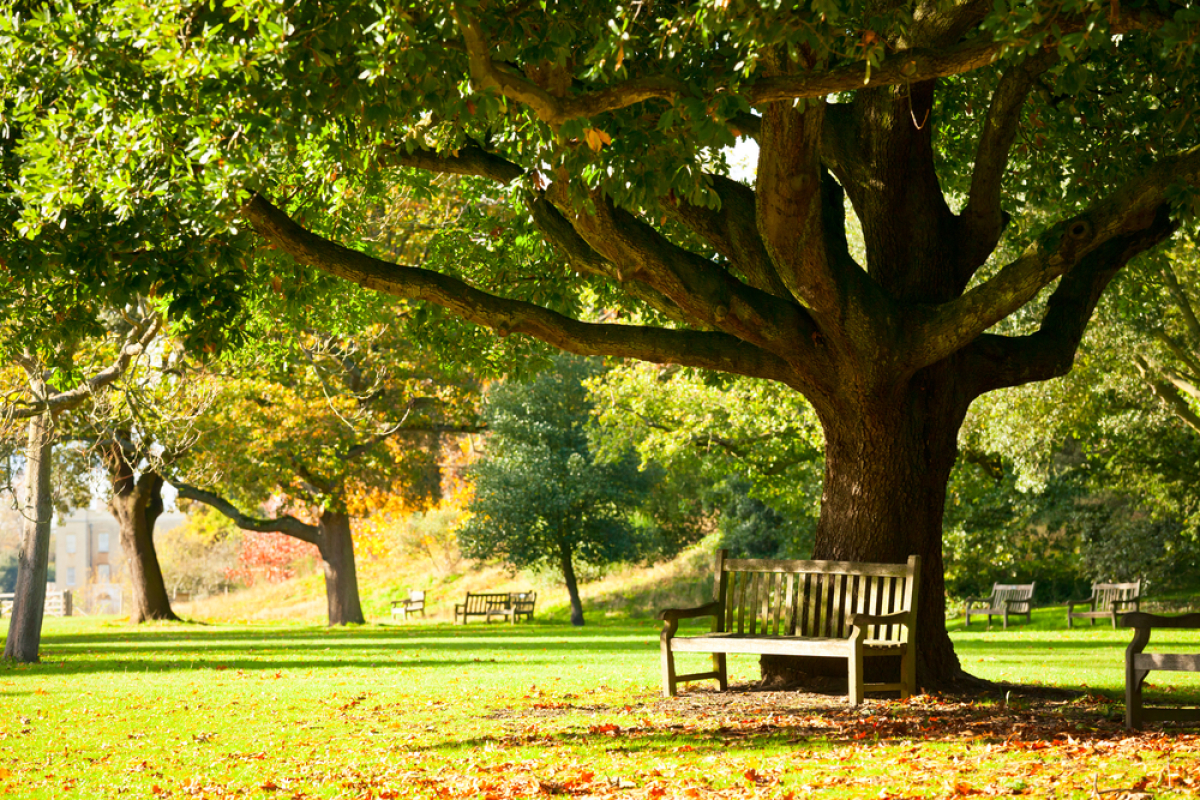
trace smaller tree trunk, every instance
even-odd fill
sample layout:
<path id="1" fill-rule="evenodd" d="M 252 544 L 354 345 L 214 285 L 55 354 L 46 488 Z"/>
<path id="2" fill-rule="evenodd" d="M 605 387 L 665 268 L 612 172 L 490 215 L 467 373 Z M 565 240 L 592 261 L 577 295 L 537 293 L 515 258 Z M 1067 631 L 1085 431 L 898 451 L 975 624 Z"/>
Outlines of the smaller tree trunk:
<path id="1" fill-rule="evenodd" d="M 361 624 L 366 621 L 361 608 L 357 579 L 350 519 L 346 514 L 324 510 L 319 517 L 320 538 L 319 551 L 323 560 L 327 597 L 329 626 L 353 623 Z"/>
<path id="2" fill-rule="evenodd" d="M 110 455 L 110 473 L 113 479 L 113 489 L 109 507 L 118 521 L 122 546 L 129 572 L 133 591 L 134 609 L 129 619 L 135 624 L 150 620 L 179 620 L 178 616 L 173 612 L 153 540 L 154 525 L 164 509 L 161 491 L 164 480 L 156 473 L 146 472 L 135 480 L 130 466 L 124 458 Z"/>
<path id="3" fill-rule="evenodd" d="M 572 549 L 569 543 L 564 539 L 559 542 L 560 556 L 560 564 L 571 604 L 571 624 L 575 626 L 584 626 L 583 610 L 576 576 L 573 565 L 572 554 Z"/>
<path id="4" fill-rule="evenodd" d="M 26 663 L 37 663 L 48 573 L 49 545 L 53 510 L 51 495 L 51 461 L 54 422 L 52 413 L 47 411 L 31 419 L 29 424 L 26 457 L 27 484 L 17 578 L 8 635 L 4 652 L 4 658 Z"/>

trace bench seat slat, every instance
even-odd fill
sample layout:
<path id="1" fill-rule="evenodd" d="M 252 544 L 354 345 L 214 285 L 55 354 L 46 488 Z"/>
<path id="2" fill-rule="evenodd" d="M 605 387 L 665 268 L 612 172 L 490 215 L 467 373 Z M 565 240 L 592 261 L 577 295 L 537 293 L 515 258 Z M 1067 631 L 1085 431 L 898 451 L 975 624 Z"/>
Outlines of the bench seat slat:
<path id="1" fill-rule="evenodd" d="M 1200 672 L 1200 654 L 1137 653 L 1134 657 L 1134 665 L 1136 669 L 1172 671 L 1181 671 Z"/>
<path id="2" fill-rule="evenodd" d="M 673 637 L 672 650 L 679 652 L 791 655 L 829 656 L 847 657 L 852 651 L 850 639 L 824 637 L 799 639 L 786 637 L 713 633 L 704 635 Z M 873 651 L 886 650 L 899 655 L 906 649 L 904 645 L 885 641 L 879 642 L 866 641 L 865 648 Z"/>

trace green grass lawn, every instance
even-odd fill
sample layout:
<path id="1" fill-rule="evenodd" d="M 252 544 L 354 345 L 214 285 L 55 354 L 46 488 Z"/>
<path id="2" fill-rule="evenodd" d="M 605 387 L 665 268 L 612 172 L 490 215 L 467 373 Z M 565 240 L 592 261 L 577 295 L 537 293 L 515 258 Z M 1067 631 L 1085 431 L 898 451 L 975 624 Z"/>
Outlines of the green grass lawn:
<path id="1" fill-rule="evenodd" d="M 718 694 L 701 685 L 670 701 L 658 696 L 657 626 L 649 621 L 599 622 L 578 630 L 559 623 L 371 625 L 341 630 L 299 625 L 130 625 L 101 619 L 47 619 L 40 665 L 0 665 L 0 796 L 27 798 L 352 798 L 681 797 L 951 797 L 971 794 L 1106 797 L 1144 790 L 1157 797 L 1192 796 L 1200 785 L 1199 738 L 1180 728 L 1129 735 L 1121 728 L 1122 658 L 1130 633 L 1100 626 L 1066 631 L 1062 610 L 1045 609 L 1006 632 L 952 624 L 952 636 L 967 671 L 995 680 L 1087 690 L 1078 700 L 1017 691 L 1010 700 L 922 697 L 906 704 L 878 698 L 851 712 L 837 695 L 747 691 Z M 1152 674 L 1150 699 L 1195 703 L 1200 696 L 1200 675 Z M 1150 649 L 1199 650 L 1199 632 L 1165 634 Z M 756 658 L 730 659 L 735 684 L 757 678 Z"/>

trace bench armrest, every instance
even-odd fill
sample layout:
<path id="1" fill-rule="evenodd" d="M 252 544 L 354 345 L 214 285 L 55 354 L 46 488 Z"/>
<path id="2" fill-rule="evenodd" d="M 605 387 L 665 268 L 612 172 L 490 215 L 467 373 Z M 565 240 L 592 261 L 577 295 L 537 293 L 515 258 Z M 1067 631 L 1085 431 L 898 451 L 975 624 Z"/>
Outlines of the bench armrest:
<path id="1" fill-rule="evenodd" d="M 871 625 L 880 625 L 909 624 L 911 620 L 912 612 L 908 611 L 904 611 L 883 615 L 874 615 L 863 613 L 857 613 L 852 616 L 850 622 L 853 627 L 861 628 Z"/>
<path id="2" fill-rule="evenodd" d="M 1094 594 L 1087 598 L 1076 600 L 1072 600 L 1068 601 L 1068 611 L 1070 612 L 1076 605 L 1088 605 L 1090 606 L 1094 604 L 1096 600 L 1096 595 Z"/>
<path id="3" fill-rule="evenodd" d="M 659 612 L 657 618 L 665 622 L 676 621 L 681 619 L 702 617 L 707 616 L 717 616 L 721 608 L 720 601 L 714 601 L 698 607 L 683 609 L 667 609 Z"/>

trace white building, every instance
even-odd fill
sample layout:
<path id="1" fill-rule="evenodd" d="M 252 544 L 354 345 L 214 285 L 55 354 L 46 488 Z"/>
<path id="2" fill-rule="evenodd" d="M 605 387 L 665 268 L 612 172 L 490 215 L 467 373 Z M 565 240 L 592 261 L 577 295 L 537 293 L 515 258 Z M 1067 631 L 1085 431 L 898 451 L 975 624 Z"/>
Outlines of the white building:
<path id="1" fill-rule="evenodd" d="M 75 608 L 89 614 L 120 614 L 125 606 L 130 590 L 117 520 L 109 512 L 86 509 L 79 509 L 63 520 L 55 530 L 56 589 L 72 591 Z M 180 526 L 186 519 L 185 514 L 173 513 L 160 516 L 155 527 L 157 533 Z"/>

